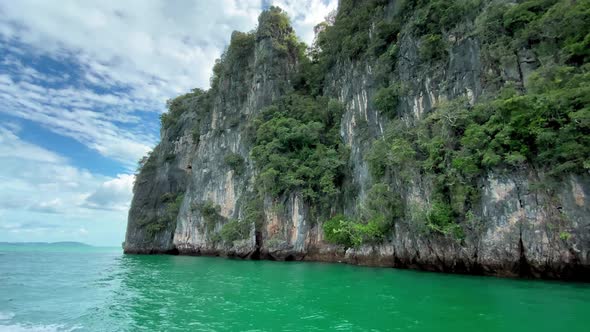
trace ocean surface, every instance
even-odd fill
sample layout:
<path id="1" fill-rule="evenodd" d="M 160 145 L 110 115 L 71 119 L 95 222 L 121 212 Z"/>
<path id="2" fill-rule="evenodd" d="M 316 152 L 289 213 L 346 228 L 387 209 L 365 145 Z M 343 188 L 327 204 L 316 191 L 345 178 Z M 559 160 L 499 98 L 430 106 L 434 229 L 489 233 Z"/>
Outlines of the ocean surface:
<path id="1" fill-rule="evenodd" d="M 20 246 L 1 245 L 0 250 L 0 331 L 520 331 L 590 331 L 590 285 L 584 284 L 519 280 L 440 274 L 382 268 L 370 268 L 336 264 L 229 260 L 217 258 L 170 256 L 127 256 L 119 248 Z"/>

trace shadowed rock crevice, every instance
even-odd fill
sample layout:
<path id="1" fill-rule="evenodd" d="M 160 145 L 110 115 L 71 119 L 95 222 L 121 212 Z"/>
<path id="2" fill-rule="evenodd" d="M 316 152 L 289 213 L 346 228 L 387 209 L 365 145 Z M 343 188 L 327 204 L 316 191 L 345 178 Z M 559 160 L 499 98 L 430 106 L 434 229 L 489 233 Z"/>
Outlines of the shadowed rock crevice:
<path id="1" fill-rule="evenodd" d="M 583 88 L 575 83 L 584 81 L 584 55 L 558 44 L 549 56 L 538 56 L 555 41 L 538 41 L 554 33 L 521 33 L 526 27 L 511 8 L 527 11 L 527 20 L 536 17 L 535 26 L 545 30 L 552 21 L 567 25 L 561 18 L 580 3 L 559 1 L 545 2 L 532 13 L 520 2 L 486 1 L 477 6 L 454 6 L 458 1 L 412 1 L 403 6 L 397 1 L 360 1 L 342 0 L 334 22 L 318 26 L 318 42 L 308 51 L 299 43 L 285 13 L 273 6 L 261 14 L 257 29 L 248 33 L 234 32 L 227 50 L 215 65 L 209 91 L 197 89 L 168 102 L 169 110 L 162 118 L 161 142 L 140 165 L 130 210 L 124 247 L 125 253 L 200 255 L 284 261 L 316 261 L 513 277 L 590 280 L 590 176 L 583 164 L 586 133 Z M 576 147 L 580 155 L 564 163 L 563 148 L 552 160 L 546 150 L 563 137 L 574 137 L 563 147 Z M 348 232 L 349 237 L 329 238 L 323 226 L 340 214 L 349 223 L 337 230 Z M 525 117 L 540 114 L 559 115 L 558 109 L 572 100 L 580 101 L 558 121 Z M 567 91 L 541 92 L 567 81 Z M 558 101 L 544 108 L 547 100 L 557 95 Z M 546 127 L 518 127 L 547 122 Z M 581 75 L 566 81 L 562 75 Z M 544 12 L 558 17 L 543 19 Z M 543 129 L 544 135 L 532 136 Z"/>

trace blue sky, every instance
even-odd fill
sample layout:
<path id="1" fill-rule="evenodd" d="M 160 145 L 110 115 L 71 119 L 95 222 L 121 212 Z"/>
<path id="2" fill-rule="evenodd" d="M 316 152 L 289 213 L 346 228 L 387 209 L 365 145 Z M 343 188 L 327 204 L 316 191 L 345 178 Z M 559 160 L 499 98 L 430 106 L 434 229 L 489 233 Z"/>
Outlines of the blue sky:
<path id="1" fill-rule="evenodd" d="M 248 31 L 254 28 L 260 11 L 272 4 L 278 5 L 287 11 L 299 36 L 309 44 L 313 38 L 313 27 L 336 7 L 337 0 L 270 0 L 250 1 L 220 0 L 170 1 L 161 0 L 91 1 L 60 1 L 0 0 L 0 241 L 80 241 L 96 245 L 120 245 L 123 239 L 137 160 L 157 144 L 159 136 L 159 116 L 164 110 L 166 100 L 196 87 L 207 88 L 213 63 L 227 45 L 232 30 Z"/>

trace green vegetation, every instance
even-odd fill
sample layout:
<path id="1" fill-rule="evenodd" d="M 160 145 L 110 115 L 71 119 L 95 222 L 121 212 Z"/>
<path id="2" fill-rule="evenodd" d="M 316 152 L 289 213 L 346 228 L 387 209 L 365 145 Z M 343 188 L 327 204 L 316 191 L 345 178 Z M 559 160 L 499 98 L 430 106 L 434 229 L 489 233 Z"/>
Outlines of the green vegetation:
<path id="1" fill-rule="evenodd" d="M 348 218 L 342 215 L 336 215 L 336 216 L 324 222 L 323 227 L 324 236 L 327 242 L 342 245 L 346 247 L 357 247 L 363 244 L 372 243 L 379 243 L 383 241 L 386 233 L 383 228 L 387 227 L 382 219 L 372 219 L 366 223 L 362 223 Z"/>
<path id="2" fill-rule="evenodd" d="M 177 125 L 178 120 L 183 113 L 189 110 L 190 101 L 191 99 L 201 97 L 207 93 L 201 89 L 196 88 L 190 92 L 172 99 L 168 100 L 166 104 L 168 112 L 164 113 L 160 115 L 161 124 L 163 128 L 170 128 Z"/>
<path id="3" fill-rule="evenodd" d="M 401 25 L 401 20 L 388 21 L 384 19 L 377 19 L 384 16 L 387 1 L 381 0 L 360 1 L 348 0 L 341 0 L 339 4 L 339 9 L 333 25 L 325 23 L 320 24 L 321 31 L 310 51 L 311 60 L 305 57 L 301 60 L 301 76 L 295 85 L 296 89 L 312 96 L 323 96 L 325 75 L 337 62 L 342 61 L 356 60 L 365 57 L 369 58 L 383 56 L 383 61 L 378 63 L 377 70 L 385 78 L 381 79 L 387 82 L 387 75 L 391 72 L 397 51 L 396 44 Z"/>
<path id="4" fill-rule="evenodd" d="M 383 230 L 388 231 L 392 228 L 396 220 L 403 216 L 403 208 L 401 198 L 399 192 L 394 192 L 390 186 L 384 183 L 377 183 L 368 191 L 365 205 L 362 209 L 361 214 L 366 220 L 382 220 L 383 224 Z"/>
<path id="5" fill-rule="evenodd" d="M 162 128 L 167 131 L 168 139 L 173 140 L 180 136 L 184 121 L 179 121 L 182 115 L 189 111 L 194 113 L 194 126 L 191 133 L 193 137 L 193 141 L 198 144 L 200 132 L 199 132 L 201 120 L 205 114 L 209 112 L 211 108 L 211 92 L 202 90 L 197 88 L 198 89 L 192 89 L 191 92 L 167 101 L 166 105 L 168 109 L 168 112 L 161 114 L 160 119 Z"/>
<path id="6" fill-rule="evenodd" d="M 184 198 L 184 194 L 177 194 L 170 197 L 168 201 L 166 201 L 167 205 L 166 206 L 166 214 L 171 217 L 174 218 L 177 216 Z"/>
<path id="7" fill-rule="evenodd" d="M 253 227 L 257 230 L 261 229 L 264 218 L 264 210 L 262 204 L 262 200 L 252 195 L 247 195 L 244 199 L 245 202 L 242 208 L 243 214 L 242 219 L 232 219 L 228 220 L 220 215 L 221 207 L 208 200 L 200 204 L 193 204 L 193 208 L 199 211 L 203 219 L 207 232 L 211 233 L 217 224 L 223 223 L 219 233 L 213 234 L 211 238 L 213 242 L 217 242 L 221 241 L 227 245 L 231 245 L 234 241 L 247 239 Z"/>
<path id="8" fill-rule="evenodd" d="M 264 209 L 262 199 L 251 194 L 248 194 L 243 198 L 244 202 L 242 208 L 242 219 L 231 219 L 224 224 L 223 225 L 219 233 L 218 239 L 227 245 L 231 245 L 234 241 L 247 239 L 250 235 L 253 228 L 257 231 L 261 230 L 264 219 Z M 207 218 L 215 218 L 216 222 L 221 220 L 218 216 L 218 207 L 213 207 L 211 203 L 207 208 L 209 217 Z"/>
<path id="9" fill-rule="evenodd" d="M 409 183 L 410 179 L 418 177 L 430 180 L 433 184 L 430 208 L 421 218 L 430 231 L 460 238 L 464 237 L 462 225 L 466 225 L 473 220 L 472 208 L 479 200 L 478 179 L 491 170 L 521 169 L 532 166 L 555 178 L 571 173 L 582 173 L 588 170 L 590 162 L 590 75 L 586 52 L 581 50 L 590 31 L 590 2 L 580 2 L 543 0 L 539 1 L 526 1 L 515 5 L 497 4 L 489 6 L 477 20 L 478 32 L 483 38 L 484 58 L 500 67 L 511 57 L 526 48 L 533 50 L 538 57 L 540 67 L 528 79 L 523 87 L 520 82 L 508 82 L 497 92 L 473 106 L 462 98 L 440 104 L 424 118 L 410 125 L 397 117 L 393 118 L 384 137 L 376 141 L 367 157 L 374 178 L 381 183 Z M 421 57 L 435 59 L 441 57 L 430 51 L 443 52 L 448 46 L 437 45 L 437 32 L 445 29 L 445 11 L 437 11 L 441 18 L 434 25 L 415 22 L 415 31 L 424 34 L 420 52 Z M 384 87 L 375 97 L 374 103 L 380 111 L 390 114 L 395 108 L 397 92 Z"/>
<path id="10" fill-rule="evenodd" d="M 249 224 L 254 224 L 256 230 L 261 230 L 265 217 L 264 212 L 263 200 L 259 197 L 255 197 L 254 195 L 249 195 L 245 198 L 246 202 L 243 208 L 243 222 Z"/>
<path id="11" fill-rule="evenodd" d="M 420 38 L 419 49 L 419 57 L 422 62 L 428 65 L 437 62 L 446 61 L 448 53 L 448 43 L 444 35 L 461 22 L 474 18 L 484 1 L 478 0 L 436 0 L 432 1 L 414 0 L 408 0 L 403 2 L 398 18 L 408 23 L 408 30 L 416 37 Z"/>
<path id="12" fill-rule="evenodd" d="M 298 94 L 291 94 L 281 99 L 263 111 L 255 123 L 254 145 L 251 154 L 259 173 L 256 184 L 259 193 L 277 197 L 288 192 L 299 192 L 304 199 L 313 204 L 329 203 L 338 192 L 339 182 L 342 178 L 347 157 L 347 150 L 341 143 L 338 132 L 342 109 L 339 103 L 323 98 L 315 98 Z"/>
<path id="13" fill-rule="evenodd" d="M 249 236 L 252 226 L 257 230 L 264 219 L 262 201 L 264 197 L 281 198 L 298 193 L 311 207 L 312 220 L 329 218 L 330 206 L 342 197 L 349 153 L 338 134 L 344 106 L 330 97 L 334 92 L 326 88 L 326 78 L 335 65 L 346 66 L 355 61 L 367 61 L 374 75 L 373 106 L 390 120 L 384 136 L 373 142 L 367 157 L 374 185 L 367 193 L 366 203 L 354 217 L 335 216 L 323 223 L 326 241 L 350 247 L 378 243 L 390 235 L 396 222 L 401 219 L 423 225 L 421 229 L 461 240 L 467 227 L 475 227 L 482 178 L 487 173 L 535 168 L 557 180 L 567 174 L 587 172 L 590 168 L 590 31 L 590 2 L 565 0 L 494 1 L 468 0 L 404 0 L 391 7 L 386 0 L 342 0 L 334 25 L 324 23 L 308 57 L 293 32 L 286 14 L 274 6 L 260 16 L 258 32 L 234 33 L 230 45 L 214 66 L 210 91 L 235 90 L 239 101 L 248 94 L 241 80 L 249 73 L 256 41 L 270 39 L 273 49 L 259 56 L 268 57 L 269 69 L 279 57 L 295 57 L 300 68 L 293 80 L 294 90 L 260 112 L 251 127 L 245 129 L 244 136 L 253 143 L 251 155 L 256 172 L 255 196 L 247 199 L 242 220 L 225 221 L 220 237 L 226 244 Z M 439 68 L 448 62 L 451 45 L 471 36 L 480 40 L 484 94 L 475 105 L 465 98 L 441 101 L 419 119 L 402 119 L 398 109 L 401 99 L 411 88 L 401 84 L 396 64 L 401 56 L 412 58 L 417 51 L 419 69 Z M 172 138 L 180 129 L 178 118 L 196 102 L 210 106 L 212 93 L 196 90 L 168 102 L 169 112 L 162 115 L 162 124 Z M 422 179 L 429 195 L 425 204 L 402 200 L 414 179 Z M 219 207 L 208 201 L 198 207 L 209 232 L 220 220 Z M 239 154 L 231 153 L 224 157 L 225 164 L 239 176 L 245 169 L 245 161 Z M 358 121 L 358 132 L 366 143 L 371 139 L 368 122 Z M 402 37 L 413 39 L 415 45 L 401 55 L 398 43 Z M 149 155 L 139 163 L 142 170 L 156 169 L 154 157 Z M 200 119 L 190 133 L 197 144 L 201 134 Z M 241 118 L 234 116 L 228 120 L 233 127 Z M 461 22 L 475 21 L 475 29 Z M 154 230 L 166 227 L 153 223 Z M 569 239 L 565 231 L 559 238 Z"/>
<path id="14" fill-rule="evenodd" d="M 533 50 L 541 66 L 562 65 L 580 67 L 588 62 L 589 48 L 590 14 L 588 1 L 548 0 L 525 1 L 515 5 L 499 3 L 489 7 L 478 19 L 477 31 L 482 41 L 482 48 L 489 62 L 500 69 L 513 62 L 516 55 L 527 50 Z M 493 80 L 492 76 L 487 80 Z"/>
<path id="15" fill-rule="evenodd" d="M 566 241 L 570 239 L 572 235 L 571 234 L 571 233 L 564 231 L 560 232 L 559 235 L 560 239 Z"/>
<path id="16" fill-rule="evenodd" d="M 272 45 L 275 50 L 279 51 L 279 55 L 299 57 L 302 46 L 294 32 L 291 26 L 289 18 L 285 12 L 281 8 L 274 6 L 270 6 L 269 9 L 262 12 L 259 18 L 259 26 L 256 37 L 260 40 L 266 38 L 272 37 Z"/>
<path id="17" fill-rule="evenodd" d="M 231 244 L 235 241 L 240 240 L 247 239 L 250 234 L 252 228 L 252 224 L 248 222 L 244 221 L 240 221 L 236 219 L 231 219 L 221 227 L 220 236 L 222 240 L 225 244 Z"/>
<path id="18" fill-rule="evenodd" d="M 143 227 L 149 236 L 153 237 L 168 228 L 169 225 L 174 222 L 177 216 L 184 197 L 182 194 L 177 194 L 168 192 L 164 194 L 160 197 L 160 202 L 165 205 L 165 209 L 164 213 L 160 215 L 154 220 L 146 218 L 140 220 L 139 223 L 140 227 Z"/>
<path id="19" fill-rule="evenodd" d="M 138 163 L 135 174 L 137 176 L 139 176 L 142 171 L 146 173 L 149 173 L 156 170 L 157 166 L 156 159 L 154 155 L 153 156 L 152 151 L 150 151 L 138 161 Z"/>
<path id="20" fill-rule="evenodd" d="M 253 53 L 256 39 L 255 33 L 253 32 L 244 33 L 235 31 L 232 34 L 229 46 L 228 48 L 215 63 L 213 67 L 213 75 L 210 80 L 211 90 L 215 91 L 219 89 L 219 82 L 222 77 L 227 77 L 228 74 L 238 68 L 243 71 L 249 67 L 247 62 Z M 244 91 L 240 90 L 243 96 Z"/>
<path id="21" fill-rule="evenodd" d="M 590 91 L 586 69 L 567 67 L 556 67 L 548 71 L 544 70 L 531 77 L 531 86 L 528 93 L 520 93 L 515 90 L 505 91 L 496 99 L 473 106 L 461 99 L 441 104 L 424 119 L 411 127 L 399 120 L 393 120 L 384 138 L 375 142 L 367 158 L 374 177 L 386 181 L 393 178 L 408 181 L 411 176 L 419 176 L 431 179 L 434 185 L 432 210 L 428 214 L 428 225 L 432 230 L 447 234 L 459 234 L 455 224 L 465 220 L 465 216 L 479 199 L 477 180 L 488 171 L 497 168 L 505 169 L 520 168 L 530 165 L 557 177 L 570 172 L 583 173 L 590 158 L 590 112 L 588 108 Z"/>
<path id="22" fill-rule="evenodd" d="M 377 109 L 383 114 L 393 119 L 396 115 L 396 109 L 398 105 L 399 98 L 403 92 L 401 85 L 398 83 L 394 83 L 387 87 L 378 90 L 374 97 L 374 104 Z"/>
<path id="23" fill-rule="evenodd" d="M 215 205 L 212 201 L 208 200 L 202 203 L 194 205 L 200 213 L 202 217 L 207 231 L 210 232 L 214 230 L 216 224 L 224 219 L 220 214 L 221 208 L 219 205 Z"/>
<path id="24" fill-rule="evenodd" d="M 447 46 L 444 40 L 442 35 L 438 34 L 429 34 L 422 37 L 420 45 L 419 52 L 420 59 L 424 62 L 439 61 L 444 59 L 447 54 Z"/>
<path id="25" fill-rule="evenodd" d="M 382 16 L 388 1 L 378 0 L 364 1 L 344 0 L 339 2 L 339 10 L 335 19 L 335 24 L 327 27 L 318 37 L 316 48 L 320 61 L 325 62 L 326 67 L 331 67 L 336 61 L 340 57 L 347 59 L 357 59 L 366 54 L 370 49 L 375 53 L 381 53 L 386 49 L 388 45 L 396 41 L 400 26 L 399 22 L 390 23 L 383 21 L 377 22 L 375 38 L 371 39 L 370 33 L 373 22 L 378 18 Z"/>
<path id="26" fill-rule="evenodd" d="M 282 32 L 288 33 L 292 31 L 291 25 L 288 17 L 284 11 L 280 8 L 275 6 L 270 6 L 268 10 L 263 11 L 260 16 L 259 19 L 260 26 L 257 32 L 258 38 L 266 38 L 271 37 L 275 35 L 277 31 Z"/>
<path id="27" fill-rule="evenodd" d="M 440 34 L 443 32 L 451 30 L 459 22 L 473 18 L 477 11 L 476 11 L 484 2 L 480 0 L 432 0 L 428 1 L 420 0 L 407 0 L 403 3 L 400 16 L 410 20 L 408 20 L 412 32 L 418 36 L 422 36 L 432 34 Z"/>
<path id="28" fill-rule="evenodd" d="M 225 156 L 224 159 L 225 164 L 231 168 L 235 173 L 235 174 L 239 176 L 240 175 L 244 172 L 245 168 L 245 163 L 244 158 L 240 155 L 236 153 L 230 153 Z"/>
<path id="29" fill-rule="evenodd" d="M 357 219 L 348 218 L 342 215 L 338 215 L 324 222 L 323 226 L 323 230 L 326 241 L 348 247 L 356 247 L 366 244 L 377 244 L 382 242 L 392 231 L 395 223 L 403 214 L 403 208 L 399 194 L 394 192 L 386 184 L 380 183 L 374 185 L 368 193 L 366 204 L 361 210 L 361 217 Z"/>
<path id="30" fill-rule="evenodd" d="M 394 70 L 399 50 L 398 41 L 402 32 L 410 33 L 420 40 L 419 49 L 420 59 L 426 64 L 447 59 L 447 43 L 443 35 L 463 20 L 474 18 L 483 2 L 479 0 L 410 0 L 400 1 L 396 11 L 389 7 L 387 0 L 370 0 L 366 1 L 350 0 L 342 0 L 333 25 L 323 23 L 318 27 L 322 30 L 311 50 L 312 61 L 303 65 L 303 69 L 306 73 L 306 81 L 300 85 L 313 95 L 321 95 L 323 91 L 325 75 L 336 62 L 363 59 L 375 60 L 375 82 L 384 87 L 389 86 L 391 74 Z"/>

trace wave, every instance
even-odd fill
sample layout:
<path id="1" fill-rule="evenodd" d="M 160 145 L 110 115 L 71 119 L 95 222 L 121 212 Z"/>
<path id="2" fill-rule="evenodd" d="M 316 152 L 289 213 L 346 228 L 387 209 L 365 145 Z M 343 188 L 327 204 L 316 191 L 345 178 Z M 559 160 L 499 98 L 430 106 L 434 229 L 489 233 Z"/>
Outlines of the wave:
<path id="1" fill-rule="evenodd" d="M 77 326 L 73 327 L 67 327 L 63 325 L 54 324 L 46 325 L 23 324 L 19 323 L 11 324 L 7 321 L 13 320 L 11 319 L 15 317 L 15 314 L 11 312 L 0 312 L 0 332 L 68 332 L 75 331 L 81 328 Z"/>
<path id="2" fill-rule="evenodd" d="M 53 325 L 55 324 L 47 325 L 39 325 L 17 324 L 12 324 L 10 325 L 0 325 L 0 332 L 69 332 L 74 331 L 80 329 L 80 327 L 72 327 L 68 328 L 62 325 Z"/>
<path id="3" fill-rule="evenodd" d="M 14 313 L 10 312 L 0 312 L 0 321 L 3 320 L 11 320 L 15 315 Z"/>

